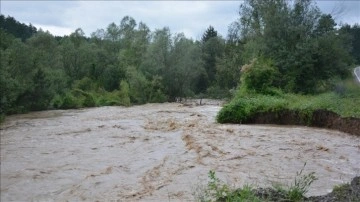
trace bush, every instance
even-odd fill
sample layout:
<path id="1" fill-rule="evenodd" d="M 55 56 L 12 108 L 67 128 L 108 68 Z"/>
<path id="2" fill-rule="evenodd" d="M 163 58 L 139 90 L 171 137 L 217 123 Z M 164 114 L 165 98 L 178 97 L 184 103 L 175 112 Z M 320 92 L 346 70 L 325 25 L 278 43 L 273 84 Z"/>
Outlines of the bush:
<path id="1" fill-rule="evenodd" d="M 85 98 L 83 102 L 83 106 L 86 107 L 94 107 L 96 106 L 96 102 L 93 95 L 90 93 L 84 93 Z"/>
<path id="2" fill-rule="evenodd" d="M 261 112 L 269 112 L 280 111 L 286 108 L 287 104 L 286 100 L 280 97 L 277 97 L 265 95 L 245 95 L 241 97 L 238 97 L 229 104 L 224 106 L 218 114 L 217 117 L 217 121 L 220 123 L 228 123 L 226 122 L 235 123 L 240 123 L 246 121 L 251 118 L 255 114 Z"/>
<path id="3" fill-rule="evenodd" d="M 80 101 L 70 93 L 66 93 L 64 98 L 62 102 L 62 104 L 60 108 L 63 109 L 72 109 L 79 108 L 81 105 Z"/>
<path id="4" fill-rule="evenodd" d="M 167 101 L 168 99 L 166 95 L 159 89 L 158 89 L 154 92 L 152 92 L 149 102 L 152 103 L 162 103 Z"/>
<path id="5" fill-rule="evenodd" d="M 62 104 L 63 104 L 63 100 L 61 96 L 57 94 L 58 95 L 55 95 L 53 99 L 51 101 L 51 107 L 57 109 L 61 108 Z"/>
<path id="6" fill-rule="evenodd" d="M 85 91 L 89 91 L 95 89 L 94 81 L 91 79 L 87 77 L 85 77 L 80 80 L 76 80 L 73 85 L 74 90 L 75 89 L 79 89 Z"/>
<path id="7" fill-rule="evenodd" d="M 278 75 L 279 75 L 278 70 L 273 64 L 271 60 L 261 57 L 257 59 L 255 59 L 249 64 L 243 66 L 242 69 L 242 73 L 241 80 L 243 87 L 247 89 L 245 90 L 247 91 L 255 93 L 260 93 L 267 94 L 270 89 L 270 88 L 274 87 L 275 81 Z"/>
<path id="8" fill-rule="evenodd" d="M 129 89 L 129 84 L 124 80 L 123 79 L 120 83 L 120 91 L 119 93 L 120 103 L 125 106 L 130 106 L 131 102 L 130 104 Z"/>
<path id="9" fill-rule="evenodd" d="M 119 91 L 115 91 L 111 92 L 104 91 L 98 96 L 100 97 L 98 101 L 98 105 L 101 106 L 118 106 L 122 105 L 119 98 Z"/>

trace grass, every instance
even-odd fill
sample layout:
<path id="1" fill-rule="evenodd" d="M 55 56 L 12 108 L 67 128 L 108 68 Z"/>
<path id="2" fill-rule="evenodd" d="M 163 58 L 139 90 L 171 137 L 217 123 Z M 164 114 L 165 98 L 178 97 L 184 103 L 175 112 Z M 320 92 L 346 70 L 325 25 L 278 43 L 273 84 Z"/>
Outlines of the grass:
<path id="1" fill-rule="evenodd" d="M 220 179 L 216 177 L 215 171 L 209 171 L 209 181 L 207 186 L 202 194 L 196 196 L 202 196 L 195 199 L 198 201 L 205 202 L 240 202 L 244 201 L 249 202 L 274 201 L 278 201 L 297 202 L 306 199 L 305 195 L 308 191 L 312 183 L 317 179 L 314 172 L 306 174 L 303 173 L 306 163 L 305 164 L 301 171 L 296 173 L 296 176 L 293 184 L 289 186 L 275 185 L 272 187 L 264 189 L 261 188 L 257 189 L 250 185 L 246 185 L 239 189 L 232 189 L 226 184 L 222 183 Z"/>
<path id="2" fill-rule="evenodd" d="M 280 112 L 286 110 L 294 111 L 302 115 L 306 119 L 311 118 L 313 112 L 317 110 L 325 110 L 333 112 L 343 117 L 351 117 L 360 118 L 360 88 L 358 84 L 348 85 L 350 84 L 344 85 L 345 87 L 338 88 L 341 90 L 333 90 L 335 91 L 316 95 L 310 95 L 288 94 L 277 91 L 276 93 L 269 95 L 239 92 L 235 98 L 228 104 L 224 106 L 217 116 L 217 121 L 220 123 L 240 123 L 245 122 L 250 119 L 256 114 L 264 112 Z"/>

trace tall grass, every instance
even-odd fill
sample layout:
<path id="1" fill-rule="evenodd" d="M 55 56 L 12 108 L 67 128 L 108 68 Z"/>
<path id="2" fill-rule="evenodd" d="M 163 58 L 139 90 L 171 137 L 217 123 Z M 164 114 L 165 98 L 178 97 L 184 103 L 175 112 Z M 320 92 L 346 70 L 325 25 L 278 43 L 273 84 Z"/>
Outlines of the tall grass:
<path id="1" fill-rule="evenodd" d="M 250 185 L 246 185 L 241 188 L 232 188 L 223 182 L 216 176 L 215 171 L 209 171 L 208 175 L 209 177 L 209 181 L 206 187 L 201 194 L 197 194 L 198 198 L 194 198 L 198 201 L 203 202 L 209 202 L 213 201 L 220 202 L 239 202 L 246 201 L 250 202 L 273 201 L 281 201 L 296 202 L 301 201 L 306 198 L 305 195 L 309 190 L 312 183 L 317 180 L 314 172 L 304 174 L 303 172 L 307 163 L 305 163 L 303 168 L 298 172 L 297 172 L 293 183 L 289 186 L 284 186 L 280 184 L 275 186 L 270 187 L 265 189 L 261 188 L 256 189 Z"/>
<path id="2" fill-rule="evenodd" d="M 327 110 L 336 113 L 342 117 L 353 117 L 360 118 L 360 86 L 352 82 L 344 82 L 339 84 L 337 88 L 333 91 L 317 95 L 304 95 L 284 93 L 277 91 L 274 93 L 268 95 L 242 92 L 240 91 L 230 103 L 224 106 L 217 116 L 217 121 L 220 123 L 239 123 L 244 122 L 252 118 L 255 114 L 263 112 L 279 112 L 283 110 L 290 110 L 298 112 L 305 115 L 311 115 L 314 111 L 322 109 L 323 110 Z"/>

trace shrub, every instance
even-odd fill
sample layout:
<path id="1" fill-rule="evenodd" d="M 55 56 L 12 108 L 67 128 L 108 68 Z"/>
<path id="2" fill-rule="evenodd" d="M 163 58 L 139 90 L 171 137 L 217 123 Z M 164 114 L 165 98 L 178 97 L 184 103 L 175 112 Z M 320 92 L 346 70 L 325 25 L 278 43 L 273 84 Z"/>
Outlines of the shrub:
<path id="1" fill-rule="evenodd" d="M 80 80 L 76 80 L 73 85 L 74 90 L 75 89 L 79 89 L 85 91 L 89 91 L 95 89 L 94 81 L 91 79 L 87 77 L 85 77 Z"/>
<path id="2" fill-rule="evenodd" d="M 129 84 L 124 80 L 123 79 L 120 83 L 120 88 L 119 97 L 120 101 L 119 101 L 122 105 L 126 106 L 130 106 L 129 88 Z"/>
<path id="3" fill-rule="evenodd" d="M 70 109 L 79 108 L 81 105 L 80 101 L 70 93 L 66 93 L 64 98 L 63 99 L 62 104 L 60 108 L 63 109 Z"/>
<path id="4" fill-rule="evenodd" d="M 51 102 L 51 106 L 56 109 L 62 108 L 61 107 L 63 103 L 63 100 L 61 96 L 59 95 L 55 95 Z"/>
<path id="5" fill-rule="evenodd" d="M 274 66 L 272 61 L 271 60 L 261 57 L 257 59 L 254 59 L 250 64 L 242 66 L 242 71 L 241 82 L 244 88 L 246 88 L 246 91 L 257 93 L 260 93 L 267 94 L 269 90 L 273 87 L 274 87 L 275 81 L 279 73 L 278 74 L 278 69 Z"/>
<path id="6" fill-rule="evenodd" d="M 228 122 L 235 123 L 239 123 L 244 122 L 251 118 L 255 114 L 261 112 L 271 112 L 280 111 L 286 108 L 287 104 L 286 100 L 280 97 L 277 97 L 265 95 L 246 95 L 242 96 L 239 96 L 229 104 L 224 106 L 218 114 L 217 117 L 217 121 L 220 123 L 224 123 Z"/>
<path id="7" fill-rule="evenodd" d="M 166 95 L 159 89 L 158 89 L 154 92 L 152 92 L 151 97 L 149 101 L 151 103 L 162 103 L 167 101 L 168 99 Z"/>
<path id="8" fill-rule="evenodd" d="M 84 93 L 85 98 L 83 102 L 83 106 L 86 107 L 94 107 L 96 106 L 96 102 L 93 95 L 90 93 Z"/>

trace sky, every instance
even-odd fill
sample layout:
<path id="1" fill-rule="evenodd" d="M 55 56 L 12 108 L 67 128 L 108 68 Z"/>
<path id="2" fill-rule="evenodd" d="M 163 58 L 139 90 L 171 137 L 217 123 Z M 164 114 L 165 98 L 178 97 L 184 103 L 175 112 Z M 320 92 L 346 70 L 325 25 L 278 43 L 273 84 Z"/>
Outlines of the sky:
<path id="1" fill-rule="evenodd" d="M 46 0 L 38 1 L 1 0 L 1 14 L 14 17 L 17 20 L 26 24 L 30 23 L 36 27 L 41 28 L 45 31 L 47 30 L 54 35 L 61 36 L 70 34 L 78 28 L 82 28 L 87 36 L 99 29 L 105 29 L 109 24 L 113 22 L 119 25 L 122 18 L 127 15 L 133 17 L 137 23 L 144 22 L 152 31 L 168 26 L 172 33 L 179 33 L 183 32 L 187 37 L 199 40 L 206 29 L 211 24 L 219 34 L 226 38 L 228 27 L 231 23 L 238 19 L 239 6 L 242 1 L 135 1 L 44 1 Z M 322 12 L 332 14 L 338 24 L 343 23 L 353 24 L 360 23 L 360 1 L 356 0 L 319 0 L 315 2 Z"/>

